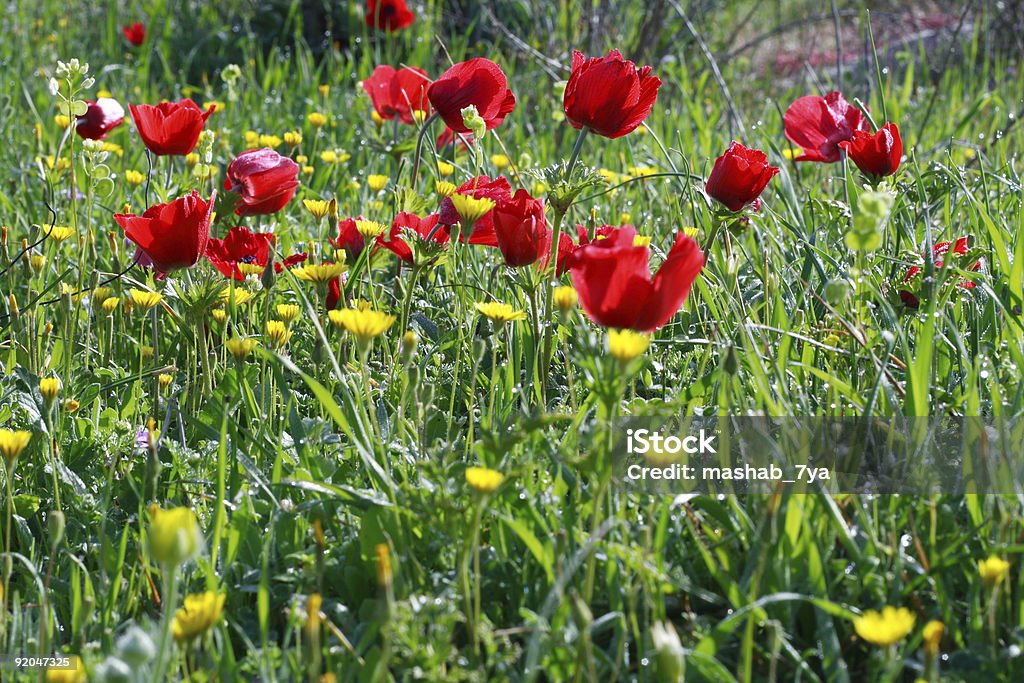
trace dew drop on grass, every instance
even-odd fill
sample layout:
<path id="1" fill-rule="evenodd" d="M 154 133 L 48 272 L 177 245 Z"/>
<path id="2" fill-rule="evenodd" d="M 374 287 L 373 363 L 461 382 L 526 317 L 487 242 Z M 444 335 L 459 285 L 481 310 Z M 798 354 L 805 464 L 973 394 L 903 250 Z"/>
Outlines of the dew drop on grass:
<path id="1" fill-rule="evenodd" d="M 909 547 L 912 541 L 912 537 L 908 534 L 903 534 L 900 539 L 900 543 L 903 548 Z"/>
<path id="2" fill-rule="evenodd" d="M 990 375 L 990 374 L 987 370 L 983 370 L 980 374 L 980 378 L 983 379 L 988 379 Z"/>
<path id="3" fill-rule="evenodd" d="M 649 660 L 645 657 L 640 660 L 640 662 L 641 666 L 646 667 L 650 664 Z"/>

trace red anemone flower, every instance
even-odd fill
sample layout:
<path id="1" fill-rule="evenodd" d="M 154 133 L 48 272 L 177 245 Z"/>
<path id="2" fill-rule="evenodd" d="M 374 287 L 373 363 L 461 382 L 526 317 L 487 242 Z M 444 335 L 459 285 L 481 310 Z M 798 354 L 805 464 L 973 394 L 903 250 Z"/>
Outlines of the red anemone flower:
<path id="1" fill-rule="evenodd" d="M 367 0 L 367 9 L 365 17 L 366 26 L 380 30 L 389 31 L 399 30 L 412 24 L 415 19 L 415 14 L 409 9 L 404 0 Z"/>
<path id="2" fill-rule="evenodd" d="M 415 67 L 405 67 L 397 69 L 387 65 L 382 65 L 375 68 L 371 76 L 362 82 L 361 86 L 369 96 L 376 112 L 383 120 L 392 120 L 397 116 L 401 122 L 410 125 L 416 123 L 414 111 L 429 114 L 430 107 L 426 92 L 430 82 L 427 72 Z"/>
<path id="3" fill-rule="evenodd" d="M 122 124 L 125 113 L 123 107 L 115 100 L 111 98 L 99 98 L 95 101 L 88 101 L 86 113 L 76 118 L 76 131 L 82 138 L 97 140 L 103 139 L 112 130 Z"/>
<path id="4" fill-rule="evenodd" d="M 851 140 L 839 142 L 839 145 L 862 172 L 869 177 L 878 178 L 894 174 L 898 169 L 903 153 L 903 145 L 899 130 L 896 124 L 889 122 L 875 133 L 855 131 Z"/>
<path id="5" fill-rule="evenodd" d="M 144 43 L 146 36 L 146 30 L 144 25 L 140 22 L 134 22 L 133 24 L 122 26 L 122 32 L 124 36 L 130 44 L 137 47 L 142 45 Z"/>
<path id="6" fill-rule="evenodd" d="M 231 277 L 240 281 L 249 275 L 259 275 L 264 271 L 271 254 L 270 248 L 275 242 L 275 235 L 271 233 L 255 233 L 242 226 L 236 226 L 222 239 L 210 238 L 205 255 L 212 265 L 226 277 Z M 275 272 L 280 272 L 285 267 L 290 267 L 307 259 L 307 253 L 297 253 L 286 258 L 281 262 L 274 262 Z"/>
<path id="7" fill-rule="evenodd" d="M 682 233 L 678 233 L 672 248 L 656 274 L 652 278 L 649 267 L 649 247 L 634 245 L 635 231 L 622 229 L 612 232 L 609 236 L 578 248 L 571 258 L 569 265 L 572 282 L 578 293 L 581 306 L 591 320 L 604 327 L 625 328 L 648 333 L 663 326 L 676 314 L 689 295 L 692 285 L 704 265 L 704 255 L 694 240 Z"/>
<path id="8" fill-rule="evenodd" d="M 476 198 L 487 198 L 493 200 L 496 204 L 503 200 L 511 199 L 511 186 L 506 178 L 500 176 L 493 179 L 486 175 L 481 175 L 467 181 L 457 189 L 455 193 L 466 194 Z M 498 243 L 494 230 L 492 209 L 479 219 L 474 225 L 472 233 L 468 240 L 469 244 L 497 247 Z M 459 222 L 460 218 L 450 198 L 445 198 L 441 204 L 439 212 L 439 219 L 442 224 L 450 227 Z M 460 235 L 460 241 L 467 241 L 464 235 Z"/>
<path id="9" fill-rule="evenodd" d="M 717 158 L 705 187 L 707 194 L 722 204 L 731 211 L 736 212 L 757 201 L 763 190 L 780 169 L 769 164 L 767 156 L 764 152 L 747 148 L 734 140 L 724 154 Z"/>
<path id="10" fill-rule="evenodd" d="M 439 222 L 439 215 L 435 213 L 421 218 L 416 214 L 405 212 L 399 212 L 395 218 L 386 238 L 384 234 L 380 235 L 377 240 L 378 244 L 394 253 L 401 261 L 411 264 L 415 264 L 413 252 L 404 236 L 412 232 L 424 240 L 432 235 L 431 240 L 442 246 L 449 242 L 450 237 L 447 231 L 442 228 L 436 229 Z"/>
<path id="11" fill-rule="evenodd" d="M 532 197 L 525 189 L 520 189 L 511 197 L 500 201 L 492 211 L 493 227 L 499 249 L 504 257 L 506 264 L 513 267 L 522 267 L 550 257 L 552 232 L 547 226 L 543 201 Z"/>
<path id="12" fill-rule="evenodd" d="M 235 212 L 240 216 L 273 214 L 281 210 L 294 196 L 299 184 L 297 177 L 300 169 L 299 165 L 289 158 L 282 156 L 270 148 L 245 151 L 233 160 L 226 171 L 225 190 L 239 192 L 239 201 Z"/>
<path id="13" fill-rule="evenodd" d="M 938 257 L 948 254 L 952 248 L 954 261 L 969 253 L 969 238 L 963 237 L 957 239 L 954 244 L 948 241 L 939 242 L 933 245 L 933 264 L 936 269 L 941 269 L 945 262 Z M 917 309 L 920 302 L 916 294 L 906 289 L 900 289 L 899 296 L 907 307 Z M 920 266 L 912 266 L 908 271 L 903 281 L 904 284 L 910 282 L 923 271 Z M 957 285 L 964 289 L 974 289 L 977 285 L 971 280 L 963 279 Z M 972 271 L 979 271 L 981 266 L 981 261 L 977 261 L 968 268 Z"/>
<path id="14" fill-rule="evenodd" d="M 360 255 L 365 246 L 365 238 L 358 230 L 356 220 L 363 220 L 362 216 L 355 218 L 346 218 L 338 222 L 338 236 L 335 238 L 329 238 L 329 243 L 337 249 L 344 249 L 349 259 L 354 262 Z"/>
<path id="15" fill-rule="evenodd" d="M 449 128 L 456 132 L 466 133 L 470 132 L 463 120 L 462 109 L 474 105 L 490 130 L 500 125 L 506 116 L 514 110 L 516 103 L 515 96 L 508 87 L 507 78 L 499 66 L 494 62 L 485 58 L 476 58 L 468 61 L 456 63 L 428 87 L 428 98 Z"/>
<path id="16" fill-rule="evenodd" d="M 185 156 L 194 150 L 206 121 L 212 113 L 215 106 L 211 105 L 204 113 L 197 104 L 190 99 L 185 99 L 179 102 L 164 102 L 155 106 L 145 105 L 128 105 L 136 126 L 146 146 L 152 153 L 159 156 L 168 155 Z"/>
<path id="17" fill-rule="evenodd" d="M 828 93 L 825 97 L 807 96 L 799 98 L 790 105 L 784 116 L 785 135 L 793 143 L 802 148 L 803 152 L 795 161 L 811 161 L 831 163 L 841 160 L 839 143 L 853 139 L 855 131 L 869 131 L 869 123 L 859 109 L 849 104 L 838 91 Z"/>
<path id="18" fill-rule="evenodd" d="M 580 129 L 585 126 L 601 136 L 614 139 L 626 135 L 636 129 L 651 112 L 662 80 L 651 74 L 652 69 L 649 65 L 639 68 L 631 61 L 626 61 L 618 50 L 612 50 L 605 57 L 587 58 L 578 51 L 574 51 L 571 74 L 565 89 L 563 101 L 566 118 L 574 128 Z"/>
<path id="19" fill-rule="evenodd" d="M 211 215 L 216 193 L 206 203 L 194 189 L 190 194 L 166 204 L 153 205 L 141 216 L 117 213 L 114 217 L 126 234 L 144 253 L 151 261 L 155 269 L 165 273 L 176 269 L 192 267 L 205 254 L 208 244 Z"/>

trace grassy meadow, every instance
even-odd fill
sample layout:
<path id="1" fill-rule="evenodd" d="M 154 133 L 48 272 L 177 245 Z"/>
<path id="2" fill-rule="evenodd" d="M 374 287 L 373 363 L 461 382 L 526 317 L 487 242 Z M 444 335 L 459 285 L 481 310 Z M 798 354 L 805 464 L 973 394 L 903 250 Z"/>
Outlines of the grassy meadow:
<path id="1" fill-rule="evenodd" d="M 1000 6 L 837 2 L 413 3 L 414 23 L 391 33 L 366 26 L 364 3 L 171 1 L 6 4 L 0 18 L 0 363 L 0 481 L 0 681 L 913 681 L 1024 680 L 1024 498 L 1012 477 L 1001 495 L 881 495 L 832 490 L 676 496 L 624 485 L 615 465 L 623 421 L 692 415 L 1017 419 L 1024 411 L 1024 189 L 1018 170 L 1024 143 L 1024 71 L 998 23 Z M 371 244 L 345 253 L 336 222 L 357 217 L 389 229 L 398 212 L 433 215 L 453 189 L 482 174 L 547 200 L 547 221 L 577 239 L 575 226 L 632 225 L 649 243 L 653 270 L 685 230 L 706 260 L 682 309 L 625 357 L 610 332 L 552 290 L 574 280 L 535 266 L 508 267 L 498 249 L 452 241 L 413 267 Z M 420 67 L 434 80 L 453 64 L 479 56 L 499 63 L 517 103 L 502 123 L 471 144 L 437 147 L 439 120 L 380 121 L 360 83 L 381 65 Z M 236 225 L 275 235 L 271 259 L 306 253 L 298 266 L 249 268 L 236 281 L 203 260 L 162 277 L 142 266 L 115 217 L 172 201 L 193 192 L 215 201 L 210 237 L 221 239 Z M 805 164 L 783 132 L 783 113 L 796 98 L 833 90 L 870 112 L 873 127 L 898 122 L 905 150 L 898 171 L 879 184 L 892 200 L 869 248 L 851 241 L 877 192 L 850 161 Z M 565 118 L 562 95 L 575 49 L 596 58 L 614 48 L 663 81 L 643 126 L 617 139 L 580 134 Z M 297 163 L 296 196 L 273 215 L 235 216 L 227 166 L 245 150 L 268 147 Z M 779 171 L 763 192 L 760 210 L 724 219 L 704 183 L 732 140 L 763 151 Z M 127 106 L 185 99 L 216 105 L 194 156 L 148 154 Z M 125 121 L 95 145 L 74 134 L 68 101 L 120 101 Z M 79 656 L 74 671 L 30 667 L 23 657 Z M 943 265 L 932 245 L 969 238 L 966 254 Z M 382 329 L 359 335 L 345 321 L 378 310 Z M 330 313 L 326 263 L 346 272 Z M 486 303 L 505 303 L 516 315 L 504 323 L 480 313 Z M 141 46 L 129 43 L 121 28 L 139 20 L 147 30 Z M 903 295 L 912 266 L 915 307 Z"/>

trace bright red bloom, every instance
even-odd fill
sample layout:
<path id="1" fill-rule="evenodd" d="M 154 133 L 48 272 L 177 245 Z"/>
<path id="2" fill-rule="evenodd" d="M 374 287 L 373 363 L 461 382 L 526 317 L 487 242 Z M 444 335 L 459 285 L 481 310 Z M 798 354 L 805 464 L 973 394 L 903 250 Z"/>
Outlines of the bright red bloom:
<path id="1" fill-rule="evenodd" d="M 455 192 L 469 195 L 475 198 L 489 198 L 497 203 L 511 198 L 511 186 L 506 178 L 500 176 L 493 179 L 486 175 L 481 175 L 469 180 L 459 187 Z M 475 223 L 468 244 L 496 247 L 498 243 L 494 230 L 493 209 L 488 212 Z M 450 227 L 459 222 L 460 218 L 450 198 L 446 197 L 441 204 L 439 212 L 439 221 L 443 224 Z M 460 240 L 466 242 L 465 236 L 460 234 Z"/>
<path id="2" fill-rule="evenodd" d="M 681 233 L 677 235 L 673 247 L 653 278 L 649 269 L 649 247 L 634 245 L 635 231 L 622 229 L 612 232 L 609 236 L 578 248 L 571 258 L 569 265 L 572 282 L 578 293 L 581 306 L 591 320 L 605 327 L 626 328 L 648 333 L 663 326 L 676 314 L 689 295 L 692 285 L 704 264 L 704 255 L 694 240 Z"/>
<path id="3" fill-rule="evenodd" d="M 216 194 L 206 203 L 194 189 L 191 194 L 177 199 L 170 203 L 153 205 L 141 216 L 126 214 L 117 214 L 113 217 L 129 238 L 148 256 L 156 270 L 166 273 L 176 269 L 192 267 L 205 253 L 208 245 L 211 215 Z"/>
<path id="4" fill-rule="evenodd" d="M 404 0 L 367 0 L 367 9 L 365 17 L 365 23 L 369 27 L 390 32 L 404 28 L 412 24 L 415 19 L 415 15 L 407 6 Z"/>
<path id="5" fill-rule="evenodd" d="M 944 265 L 944 260 L 938 258 L 947 254 L 952 247 L 954 261 L 969 253 L 969 237 L 958 238 L 954 243 L 947 241 L 940 242 L 933 245 L 933 264 L 936 269 L 941 269 Z M 899 295 L 904 304 L 910 308 L 919 308 L 919 297 L 909 290 L 903 289 L 899 291 Z M 902 283 L 910 282 L 922 272 L 922 267 L 912 266 L 908 271 Z M 957 285 L 964 289 L 974 289 L 977 285 L 971 280 L 963 279 Z M 968 268 L 972 271 L 979 271 L 981 266 L 981 261 L 977 261 Z"/>
<path id="6" fill-rule="evenodd" d="M 88 100 L 86 114 L 76 117 L 75 130 L 82 138 L 97 140 L 105 138 L 110 131 L 122 124 L 125 113 L 123 108 L 116 100 L 109 98 L 99 98 L 94 102 Z"/>
<path id="7" fill-rule="evenodd" d="M 497 244 L 507 265 L 514 267 L 527 266 L 550 256 L 552 233 L 547 224 L 542 200 L 533 198 L 525 189 L 519 189 L 511 198 L 501 200 L 491 212 Z"/>
<path id="8" fill-rule="evenodd" d="M 410 264 L 414 263 L 412 250 L 403 236 L 412 231 L 424 240 L 433 233 L 431 240 L 443 246 L 449 242 L 451 236 L 443 228 L 434 230 L 439 221 L 439 215 L 435 213 L 421 218 L 415 214 L 406 212 L 399 212 L 395 218 L 386 239 L 384 234 L 380 235 L 377 241 L 379 245 L 391 251 L 402 261 Z"/>
<path id="9" fill-rule="evenodd" d="M 239 265 L 246 264 L 259 268 L 259 274 L 265 269 L 271 253 L 270 249 L 276 240 L 274 233 L 255 233 L 242 226 L 236 226 L 222 239 L 210 238 L 205 255 L 212 265 L 226 277 L 231 277 L 240 281 L 250 274 L 257 274 L 251 269 L 242 269 Z M 290 267 L 307 259 L 307 253 L 297 253 L 286 258 L 281 262 L 274 262 L 274 270 L 279 273 L 285 267 Z"/>
<path id="10" fill-rule="evenodd" d="M 140 46 L 144 43 L 146 36 L 146 30 L 144 25 L 140 22 L 134 22 L 133 24 L 122 26 L 122 32 L 127 41 L 134 46 Z"/>
<path id="11" fill-rule="evenodd" d="M 238 191 L 239 201 L 235 212 L 241 216 L 276 214 L 293 198 L 299 185 L 297 177 L 300 169 L 299 165 L 289 158 L 282 156 L 270 148 L 264 148 L 244 152 L 235 158 L 228 167 L 225 182 L 225 189 L 229 191 Z"/>
<path id="12" fill-rule="evenodd" d="M 326 310 L 335 310 L 341 298 L 341 291 L 342 275 L 328 283 L 328 290 L 325 299 Z"/>
<path id="13" fill-rule="evenodd" d="M 338 222 L 338 236 L 335 238 L 329 238 L 329 242 L 337 249 L 344 249 L 351 260 L 355 261 L 360 255 L 365 246 L 365 237 L 358 231 L 356 221 L 364 219 L 361 216 L 356 218 L 347 218 Z"/>
<path id="14" fill-rule="evenodd" d="M 605 57 L 587 58 L 578 51 L 574 51 L 571 74 L 565 89 L 563 101 L 566 118 L 574 128 L 580 129 L 585 126 L 601 136 L 614 139 L 626 135 L 636 129 L 650 113 L 656 100 L 661 80 L 651 74 L 652 69 L 649 65 L 639 68 L 631 61 L 626 61 L 618 50 L 612 50 Z"/>
<path id="15" fill-rule="evenodd" d="M 391 120 L 397 116 L 401 122 L 410 125 L 415 123 L 414 112 L 418 111 L 430 114 L 430 105 L 426 93 L 430 81 L 426 71 L 415 67 L 404 67 L 398 70 L 388 65 L 377 66 L 371 76 L 360 84 L 370 97 L 375 111 L 383 120 Z"/>
<path id="16" fill-rule="evenodd" d="M 490 130 L 500 125 L 506 116 L 514 110 L 516 103 L 515 95 L 509 90 L 506 76 L 497 64 L 485 58 L 476 58 L 468 61 L 456 63 L 428 87 L 428 98 L 449 128 L 456 132 L 466 133 L 470 132 L 463 122 L 462 110 L 471 105 L 475 106 L 486 123 L 486 128 Z"/>
<path id="17" fill-rule="evenodd" d="M 154 154 L 159 156 L 168 155 L 185 156 L 194 150 L 206 121 L 214 110 L 215 105 L 211 105 L 204 113 L 197 104 L 190 99 L 185 99 L 179 102 L 164 102 L 155 106 L 145 105 L 129 105 L 136 127 L 146 146 Z"/>
<path id="18" fill-rule="evenodd" d="M 903 153 L 903 145 L 899 130 L 896 124 L 890 122 L 873 134 L 862 131 L 855 131 L 851 140 L 839 142 L 839 146 L 865 175 L 876 178 L 892 175 L 898 169 Z"/>
<path id="19" fill-rule="evenodd" d="M 825 97 L 807 96 L 799 98 L 790 105 L 784 116 L 785 135 L 790 141 L 803 149 L 803 153 L 795 161 L 811 161 L 831 163 L 841 160 L 839 143 L 853 139 L 855 131 L 869 131 L 869 123 L 859 109 L 849 104 L 838 91 L 828 93 Z"/>
<path id="20" fill-rule="evenodd" d="M 764 152 L 747 148 L 734 140 L 724 154 L 717 158 L 705 187 L 707 194 L 733 212 L 739 211 L 757 200 L 769 181 L 781 170 L 769 164 L 767 156 Z"/>

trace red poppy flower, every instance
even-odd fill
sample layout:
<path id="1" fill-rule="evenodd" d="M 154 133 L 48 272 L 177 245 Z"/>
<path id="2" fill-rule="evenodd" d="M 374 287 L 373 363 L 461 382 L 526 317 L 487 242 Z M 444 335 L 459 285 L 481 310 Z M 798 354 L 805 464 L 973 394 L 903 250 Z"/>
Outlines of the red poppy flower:
<path id="1" fill-rule="evenodd" d="M 936 269 L 941 269 L 944 265 L 944 260 L 938 258 L 947 254 L 952 247 L 954 262 L 962 256 L 967 255 L 969 251 L 969 237 L 958 238 L 954 243 L 947 241 L 940 242 L 933 245 L 933 264 Z M 919 297 L 914 293 L 905 289 L 901 289 L 898 294 L 906 306 L 916 309 L 919 305 Z M 922 272 L 922 267 L 912 266 L 908 271 L 903 281 L 904 284 L 911 281 Z M 974 289 L 977 285 L 971 280 L 963 279 L 957 285 L 964 289 Z M 981 266 L 981 261 L 977 261 L 968 268 L 972 271 L 979 271 Z"/>
<path id="2" fill-rule="evenodd" d="M 365 246 L 365 238 L 358 230 L 356 220 L 363 220 L 362 216 L 355 218 L 347 218 L 338 222 L 338 236 L 335 238 L 329 238 L 329 243 L 337 249 L 345 249 L 349 259 L 354 262 L 360 255 Z"/>
<path id="3" fill-rule="evenodd" d="M 705 187 L 707 194 L 733 212 L 739 211 L 757 200 L 769 181 L 781 170 L 769 164 L 767 156 L 763 151 L 745 148 L 741 143 L 733 141 L 723 156 L 717 158 Z"/>
<path id="4" fill-rule="evenodd" d="M 492 211 L 493 227 L 499 249 L 504 257 L 506 264 L 513 267 L 527 266 L 550 256 L 552 233 L 547 225 L 543 201 L 532 197 L 525 189 L 520 189 L 511 198 L 501 200 Z"/>
<path id="5" fill-rule="evenodd" d="M 159 156 L 168 155 L 184 156 L 192 152 L 207 120 L 214 110 L 215 105 L 211 105 L 204 113 L 197 104 L 190 99 L 185 99 L 179 102 L 164 102 L 155 106 L 145 105 L 129 105 L 136 127 L 147 148 L 154 154 Z"/>
<path id="6" fill-rule="evenodd" d="M 439 221 L 439 214 L 431 214 L 421 218 L 415 214 L 406 212 L 399 212 L 395 218 L 386 239 L 384 234 L 378 237 L 378 244 L 394 253 L 402 261 L 410 264 L 414 263 L 413 252 L 403 235 L 408 236 L 410 230 L 424 240 L 433 233 L 432 240 L 440 245 L 446 245 L 451 238 L 445 229 L 435 229 Z"/>
<path id="7" fill-rule="evenodd" d="M 439 152 L 449 145 L 454 145 L 456 154 L 466 151 L 469 145 L 473 145 L 473 135 L 470 133 L 465 133 L 457 134 L 451 129 L 446 126 L 440 135 L 436 138 L 436 148 Z"/>
<path id="8" fill-rule="evenodd" d="M 412 24 L 415 19 L 415 15 L 407 6 L 404 0 L 367 0 L 367 10 L 365 18 L 366 25 L 379 30 L 390 31 L 400 30 Z"/>
<path id="9" fill-rule="evenodd" d="M 807 96 L 799 98 L 789 106 L 784 116 L 785 135 L 789 140 L 803 149 L 803 153 L 795 161 L 813 161 L 831 163 L 841 160 L 839 143 L 853 138 L 855 131 L 867 131 L 870 125 L 859 109 L 849 104 L 838 91 L 828 93 L 825 97 Z"/>
<path id="10" fill-rule="evenodd" d="M 326 310 L 335 310 L 341 298 L 341 291 L 342 275 L 328 283 L 328 290 L 325 299 Z M 346 272 L 343 276 L 347 274 Z"/>
<path id="11" fill-rule="evenodd" d="M 903 145 L 897 125 L 890 122 L 873 134 L 862 131 L 855 131 L 851 140 L 839 142 L 839 146 L 865 175 L 876 178 L 892 175 L 898 169 L 903 153 Z"/>
<path id="12" fill-rule="evenodd" d="M 305 252 L 298 252 L 287 257 L 279 262 L 275 262 L 274 265 L 275 273 L 281 273 L 284 268 L 290 268 L 300 263 L 305 262 L 308 258 L 308 254 Z"/>
<path id="13" fill-rule="evenodd" d="M 506 116 L 514 110 L 516 102 L 514 94 L 509 90 L 506 76 L 497 64 L 485 58 L 476 58 L 468 61 L 456 63 L 428 87 L 429 100 L 448 126 L 455 132 L 470 133 L 463 121 L 462 110 L 471 105 L 475 106 L 486 123 L 486 128 L 490 130 L 500 125 Z"/>
<path id="14" fill-rule="evenodd" d="M 289 158 L 282 156 L 270 148 L 246 151 L 235 158 L 228 167 L 225 182 L 225 190 L 238 192 L 239 201 L 235 212 L 240 216 L 263 215 L 278 213 L 294 196 L 299 184 L 297 177 L 300 169 L 299 165 Z"/>
<path id="15" fill-rule="evenodd" d="M 146 30 L 144 25 L 140 22 L 134 22 L 133 24 L 122 26 L 122 32 L 128 42 L 134 46 L 140 46 L 144 43 L 146 36 Z"/>
<path id="16" fill-rule="evenodd" d="M 648 333 L 666 324 L 678 311 L 689 295 L 692 285 L 704 265 L 704 255 L 694 240 L 681 233 L 677 235 L 673 247 L 653 278 L 649 269 L 649 247 L 634 245 L 635 231 L 623 229 L 612 232 L 608 237 L 579 247 L 572 256 L 569 266 L 572 283 L 579 294 L 581 306 L 591 320 L 605 327 L 626 328 Z"/>
<path id="17" fill-rule="evenodd" d="M 116 100 L 109 98 L 99 98 L 94 102 L 88 100 L 86 113 L 76 118 L 76 131 L 82 138 L 98 140 L 105 138 L 110 131 L 122 124 L 125 113 L 123 108 Z"/>
<path id="18" fill-rule="evenodd" d="M 191 194 L 177 199 L 170 203 L 153 205 L 141 216 L 126 214 L 117 214 L 113 217 L 129 238 L 148 256 L 156 270 L 166 273 L 176 269 L 192 267 L 205 253 L 208 245 L 211 215 L 216 194 L 206 203 L 194 189 Z"/>
<path id="19" fill-rule="evenodd" d="M 481 175 L 469 180 L 459 187 L 455 192 L 469 195 L 475 198 L 489 198 L 497 203 L 511 198 L 511 186 L 506 178 L 500 176 L 493 179 L 486 175 Z M 492 209 L 479 219 L 475 224 L 468 243 L 477 245 L 497 247 L 498 243 L 494 230 Z M 443 224 L 450 227 L 459 222 L 460 218 L 450 198 L 446 197 L 441 204 L 439 212 L 439 221 Z M 461 241 L 466 241 L 465 236 L 460 236 Z"/>
<path id="20" fill-rule="evenodd" d="M 631 61 L 626 61 L 618 50 L 612 50 L 605 57 L 587 58 L 578 51 L 574 51 L 571 74 L 565 89 L 563 101 L 566 118 L 574 128 L 579 129 L 585 126 L 601 136 L 614 139 L 626 135 L 636 129 L 651 112 L 662 80 L 651 74 L 652 69 L 649 65 L 639 68 Z"/>
<path id="21" fill-rule="evenodd" d="M 429 115 L 430 107 L 426 94 L 430 81 L 426 71 L 415 67 L 404 67 L 398 70 L 388 65 L 377 66 L 369 79 L 364 80 L 361 84 L 363 88 L 370 97 L 375 110 L 380 117 L 386 120 L 391 120 L 397 116 L 401 122 L 410 125 L 415 123 L 414 112 L 419 111 Z"/>

